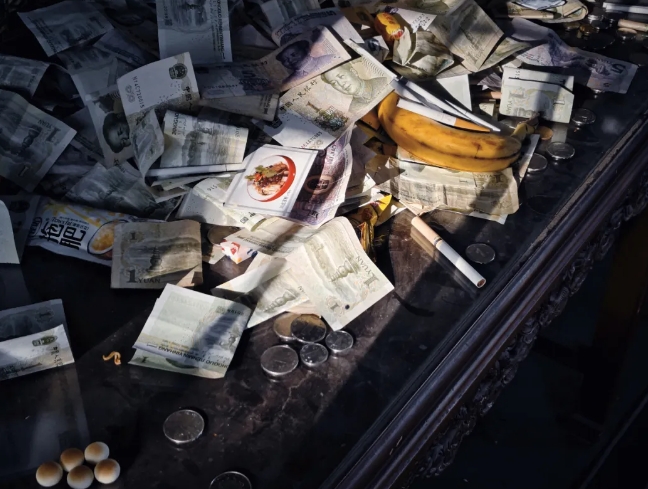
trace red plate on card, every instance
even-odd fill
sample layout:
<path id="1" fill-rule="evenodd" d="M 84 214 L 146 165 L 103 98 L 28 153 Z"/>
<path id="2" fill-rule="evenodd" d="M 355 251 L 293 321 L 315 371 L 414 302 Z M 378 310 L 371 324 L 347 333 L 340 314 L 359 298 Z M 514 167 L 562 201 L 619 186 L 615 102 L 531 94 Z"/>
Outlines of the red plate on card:
<path id="1" fill-rule="evenodd" d="M 277 199 L 287 192 L 295 180 L 296 172 L 296 167 L 294 161 L 288 157 L 279 155 L 273 155 L 262 160 L 249 174 L 244 177 L 248 182 L 247 190 L 252 199 L 262 202 L 269 202 Z"/>

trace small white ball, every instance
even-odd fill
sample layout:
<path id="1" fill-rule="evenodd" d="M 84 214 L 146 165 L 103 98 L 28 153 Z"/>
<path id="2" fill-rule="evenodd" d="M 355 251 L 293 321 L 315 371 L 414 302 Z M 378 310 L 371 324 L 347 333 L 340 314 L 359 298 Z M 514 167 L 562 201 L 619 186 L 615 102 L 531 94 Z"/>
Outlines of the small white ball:
<path id="1" fill-rule="evenodd" d="M 108 445 L 102 442 L 94 442 L 87 446 L 84 453 L 86 461 L 95 464 L 99 462 L 108 458 L 110 453 Z"/>
<path id="2" fill-rule="evenodd" d="M 112 483 L 116 481 L 120 474 L 120 466 L 118 462 L 113 459 L 107 459 L 102 461 L 101 461 L 95 466 L 94 473 L 96 480 L 103 484 L 108 484 Z"/>
<path id="3" fill-rule="evenodd" d="M 68 485 L 73 489 L 87 489 L 91 485 L 94 480 L 93 470 L 83 464 L 73 469 L 68 473 L 67 480 Z"/>
<path id="4" fill-rule="evenodd" d="M 69 448 L 62 452 L 60 456 L 60 461 L 63 468 L 67 473 L 76 467 L 77 467 L 83 464 L 84 460 L 84 453 L 80 449 L 74 448 Z"/>
<path id="5" fill-rule="evenodd" d="M 36 472 L 36 479 L 39 485 L 46 487 L 51 487 L 56 485 L 62 479 L 63 475 L 63 470 L 59 464 L 52 461 L 48 461 L 39 466 Z"/>

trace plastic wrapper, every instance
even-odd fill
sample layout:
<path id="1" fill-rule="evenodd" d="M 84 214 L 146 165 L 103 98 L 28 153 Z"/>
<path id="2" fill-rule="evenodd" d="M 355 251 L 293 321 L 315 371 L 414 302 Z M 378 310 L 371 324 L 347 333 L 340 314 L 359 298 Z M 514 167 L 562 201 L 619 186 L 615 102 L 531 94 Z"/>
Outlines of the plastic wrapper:
<path id="1" fill-rule="evenodd" d="M 228 257 L 237 264 L 239 264 L 248 259 L 256 255 L 256 251 L 249 248 L 236 242 L 232 241 L 224 240 L 220 245 L 222 251 L 224 255 Z"/>

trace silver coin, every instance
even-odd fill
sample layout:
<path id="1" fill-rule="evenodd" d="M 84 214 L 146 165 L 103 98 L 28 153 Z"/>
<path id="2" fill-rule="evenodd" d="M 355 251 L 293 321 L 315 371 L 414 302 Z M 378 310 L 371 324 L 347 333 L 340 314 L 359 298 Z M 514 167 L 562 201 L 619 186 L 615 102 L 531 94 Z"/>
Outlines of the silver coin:
<path id="1" fill-rule="evenodd" d="M 273 326 L 273 330 L 277 336 L 281 341 L 288 342 L 292 342 L 296 340 L 291 333 L 291 322 L 299 315 L 292 313 L 285 313 L 278 317 L 274 322 Z"/>
<path id="2" fill-rule="evenodd" d="M 630 54 L 629 58 L 630 62 L 637 65 L 642 67 L 644 66 L 648 66 L 648 54 L 641 52 L 637 52 L 639 53 L 634 53 Z"/>
<path id="3" fill-rule="evenodd" d="M 588 109 L 580 108 L 573 111 L 571 118 L 571 120 L 575 125 L 580 126 L 588 125 L 593 123 L 596 121 L 596 117 L 595 113 Z"/>
<path id="4" fill-rule="evenodd" d="M 316 343 L 323 340 L 325 338 L 327 331 L 326 325 L 322 319 L 315 315 L 311 314 L 305 314 L 299 316 L 292 321 L 291 326 L 291 336 L 301 343 Z"/>
<path id="5" fill-rule="evenodd" d="M 575 154 L 575 148 L 568 143 L 554 142 L 548 145 L 546 149 L 547 154 L 554 160 L 566 160 L 572 158 Z"/>
<path id="6" fill-rule="evenodd" d="M 487 264 L 494 261 L 496 255 L 494 249 L 490 246 L 484 243 L 475 243 L 468 246 L 465 251 L 467 258 L 471 261 L 478 264 Z"/>
<path id="7" fill-rule="evenodd" d="M 249 479 L 244 475 L 238 472 L 232 471 L 225 472 L 217 476 L 210 484 L 209 489 L 252 489 L 252 485 Z"/>
<path id="8" fill-rule="evenodd" d="M 333 355 L 341 355 L 347 353 L 353 347 L 354 341 L 352 335 L 345 331 L 334 331 L 328 334 L 325 340 L 325 343 Z"/>
<path id="9" fill-rule="evenodd" d="M 527 169 L 528 173 L 538 173 L 544 171 L 547 167 L 548 163 L 546 158 L 540 154 L 534 153 L 531 159 Z"/>
<path id="10" fill-rule="evenodd" d="M 298 355 L 293 349 L 286 345 L 278 345 L 268 348 L 261 356 L 261 366 L 265 373 L 270 376 L 275 378 L 282 377 L 292 372 L 297 368 L 299 361 Z"/>
<path id="11" fill-rule="evenodd" d="M 308 343 L 303 346 L 300 351 L 300 358 L 302 362 L 308 367 L 316 367 L 326 362 L 329 356 L 328 351 L 323 345 L 316 343 Z"/>
<path id="12" fill-rule="evenodd" d="M 203 432 L 205 427 L 205 422 L 202 416 L 196 411 L 189 409 L 183 409 L 173 413 L 167 417 L 163 425 L 163 432 L 167 439 L 177 444 L 184 444 L 192 442 L 199 438 Z"/>

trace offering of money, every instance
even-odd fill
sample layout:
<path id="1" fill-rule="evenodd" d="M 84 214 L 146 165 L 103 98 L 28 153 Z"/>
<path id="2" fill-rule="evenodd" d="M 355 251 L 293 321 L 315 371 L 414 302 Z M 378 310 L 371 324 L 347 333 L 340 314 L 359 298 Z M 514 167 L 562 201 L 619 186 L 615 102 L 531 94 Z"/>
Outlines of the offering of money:
<path id="1" fill-rule="evenodd" d="M 288 22 L 273 30 L 271 37 L 278 46 L 283 46 L 296 37 L 319 26 L 325 26 L 335 33 L 343 40 L 350 39 L 362 45 L 363 40 L 352 25 L 342 13 L 338 7 L 330 8 L 309 11 L 291 18 Z"/>
<path id="2" fill-rule="evenodd" d="M 18 260 L 21 259 L 29 234 L 32 223 L 40 200 L 40 196 L 34 195 L 19 195 L 12 196 L 0 196 L 0 202 L 4 203 L 8 212 L 7 216 L 3 214 L 1 219 L 3 230 L 0 234 L 0 239 L 8 240 L 10 236 L 7 226 L 6 218 L 10 218 L 9 227 L 13 232 L 13 238 Z M 11 250 L 10 241 L 0 245 L 0 250 Z"/>
<path id="3" fill-rule="evenodd" d="M 132 129 L 143 118 L 150 109 L 155 109 L 159 120 L 164 116 L 164 112 L 168 109 L 190 112 L 196 109 L 199 96 L 197 83 L 189 53 L 185 53 L 166 58 L 139 68 L 123 76 L 117 80 L 118 87 L 128 124 Z"/>
<path id="4" fill-rule="evenodd" d="M 98 162 L 65 196 L 70 201 L 115 212 L 122 212 L 145 218 L 160 219 L 166 219 L 179 203 L 173 200 L 158 203 L 144 182 L 140 172 L 131 166 L 127 161 L 107 169 Z"/>
<path id="5" fill-rule="evenodd" d="M 29 192 L 33 191 L 40 181 L 73 138 L 76 131 L 57 119 L 43 112 L 29 103 L 18 94 L 0 89 L 0 175 L 12 181 Z"/>
<path id="6" fill-rule="evenodd" d="M 136 349 L 135 353 L 133 357 L 129 362 L 130 365 L 134 365 L 172 372 L 212 379 L 220 378 L 223 376 L 216 372 L 196 367 L 187 366 L 175 360 L 151 353 L 143 350 Z"/>
<path id="7" fill-rule="evenodd" d="M 112 251 L 114 236 L 114 227 L 121 222 L 130 222 L 138 219 L 134 216 L 95 209 L 80 205 L 63 203 L 47 198 L 42 198 L 31 227 L 29 235 L 28 246 L 37 246 L 56 253 L 110 266 L 112 257 Z"/>
<path id="8" fill-rule="evenodd" d="M 495 23 L 474 0 L 461 0 L 456 2 L 446 14 L 437 16 L 427 30 L 431 31 L 441 43 L 453 53 L 463 59 L 462 64 L 474 72 L 479 70 L 497 44 L 503 33 Z"/>
<path id="9" fill-rule="evenodd" d="M 405 29 L 403 35 L 394 42 L 394 62 L 406 67 L 410 67 L 423 72 L 426 76 L 431 77 L 437 74 L 454 63 L 453 57 L 449 50 L 437 42 L 434 34 L 426 31 L 420 31 L 410 34 L 409 30 Z"/>
<path id="10" fill-rule="evenodd" d="M 257 22 L 269 31 L 280 26 L 297 15 L 305 12 L 309 10 L 318 10 L 320 7 L 317 0 L 269 0 L 258 4 L 265 18 L 266 19 L 256 18 Z"/>
<path id="11" fill-rule="evenodd" d="M 236 63 L 226 66 L 214 68 L 198 75 L 199 84 L 203 98 L 208 99 L 247 95 L 283 92 L 324 72 L 351 58 L 344 48 L 324 26 L 296 37 L 284 46 L 258 61 Z"/>
<path id="12" fill-rule="evenodd" d="M 241 247 L 248 249 L 254 252 L 261 252 L 267 255 L 280 258 L 284 258 L 293 251 L 299 247 L 310 238 L 313 234 L 318 231 L 314 228 L 305 226 L 283 219 L 277 219 L 265 224 L 254 231 L 243 229 L 227 237 L 226 241 L 235 243 Z"/>
<path id="13" fill-rule="evenodd" d="M 288 255 L 286 259 L 292 266 L 291 271 L 296 281 L 332 329 L 337 330 L 341 329 L 391 291 L 393 286 L 362 249 L 351 224 L 346 218 L 336 218 L 322 226 L 308 241 Z"/>
<path id="14" fill-rule="evenodd" d="M 228 98 L 208 99 L 210 100 L 201 99 L 198 103 L 202 106 L 251 117 L 263 120 L 270 121 L 274 121 L 279 101 L 279 94 L 268 94 L 266 95 L 253 95 Z M 197 68 L 197 78 L 200 79 L 200 68 Z"/>
<path id="15" fill-rule="evenodd" d="M 311 168 L 318 154 L 316 151 L 283 147 L 270 145 L 265 145 L 257 150 L 249 157 L 244 171 L 235 176 L 228 190 L 225 200 L 225 207 L 230 206 L 236 210 L 247 210 L 265 215 L 289 216 L 293 206 Z"/>
<path id="16" fill-rule="evenodd" d="M 86 102 L 104 158 L 104 165 L 109 168 L 134 156 L 134 149 L 131 143 L 130 128 L 126 119 L 122 102 L 117 86 L 114 85 L 103 90 L 93 93 L 87 98 Z"/>
<path id="17" fill-rule="evenodd" d="M 160 57 L 165 58 L 187 52 L 191 54 L 193 62 L 197 65 L 211 64 L 232 61 L 232 52 L 229 28 L 229 16 L 227 0 L 203 0 L 192 3 L 184 0 L 157 0 L 157 11 L 159 35 Z"/>
<path id="18" fill-rule="evenodd" d="M 364 56 L 343 64 L 323 74 L 288 91 L 280 98 L 278 118 L 274 123 L 263 125 L 262 129 L 282 145 L 312 149 L 324 149 L 333 142 L 393 90 L 390 83 L 396 77 L 393 73 L 372 58 Z"/>
<path id="19" fill-rule="evenodd" d="M 511 23 L 513 31 L 509 34 L 517 40 L 526 41 L 543 41 L 543 44 L 516 55 L 516 58 L 530 65 L 541 66 L 550 66 L 573 69 L 570 73 L 575 74 L 575 81 L 593 89 L 611 92 L 626 93 L 637 70 L 637 66 L 630 63 L 574 48 L 565 44 L 554 31 L 524 19 L 516 18 Z"/>
<path id="20" fill-rule="evenodd" d="M 11 219 L 5 203 L 0 200 L 0 263 L 20 264 L 20 262 L 16 247 Z"/>
<path id="21" fill-rule="evenodd" d="M 34 304 L 0 311 L 0 341 L 4 341 L 42 332 L 60 326 L 67 328 L 67 324 L 61 299 L 56 299 Z"/>
<path id="22" fill-rule="evenodd" d="M 569 76 L 550 74 L 517 68 L 511 68 L 505 67 L 502 85 L 502 99 L 500 105 L 500 113 L 504 115 L 515 116 L 526 118 L 531 118 L 536 111 L 545 119 L 557 122 L 569 123 L 574 101 L 573 87 L 574 78 Z"/>
<path id="23" fill-rule="evenodd" d="M 75 0 L 68 0 L 50 6 L 28 12 L 18 13 L 20 18 L 34 35 L 47 55 L 52 56 L 71 47 L 82 44 L 104 34 L 113 28 L 109 21 L 89 3 Z"/>
<path id="24" fill-rule="evenodd" d="M 150 110 L 145 117 L 138 122 L 133 131 L 132 138 L 134 153 L 138 168 L 144 177 L 156 160 L 161 157 L 164 152 L 164 137 L 154 110 Z"/>
<path id="25" fill-rule="evenodd" d="M 72 80 L 84 103 L 91 93 L 102 90 L 115 83 L 117 75 L 118 66 L 117 61 L 111 54 L 92 46 L 86 46 L 68 50 L 57 55 L 66 68 L 72 79 Z"/>
<path id="26" fill-rule="evenodd" d="M 156 304 L 134 346 L 137 349 L 152 353 L 174 361 L 183 366 L 195 367 L 212 372 L 219 377 L 224 376 L 234 355 L 237 346 L 251 313 L 250 309 L 241 304 L 167 284 Z"/>
<path id="27" fill-rule="evenodd" d="M 202 259 L 200 229 L 200 223 L 193 221 L 183 220 L 174 222 L 152 223 L 140 222 L 119 224 L 115 227 L 111 281 L 111 288 L 145 288 L 149 289 L 162 288 L 169 283 L 183 287 L 202 284 Z"/>
<path id="28" fill-rule="evenodd" d="M 160 164 L 161 168 L 192 166 L 201 166 L 203 172 L 218 171 L 218 165 L 230 163 L 239 163 L 243 161 L 244 154 L 248 133 L 247 129 L 213 122 L 203 117 L 195 117 L 168 110 L 164 119 L 165 150 Z M 215 170 L 210 168 L 216 166 Z"/>
<path id="29" fill-rule="evenodd" d="M 50 64 L 45 62 L 23 58 L 0 54 L 0 88 L 21 92 L 33 97 L 39 84 Z"/>
<path id="30" fill-rule="evenodd" d="M 70 143 L 70 146 L 76 149 L 88 157 L 98 161 L 103 160 L 103 151 L 96 132 L 94 126 L 88 107 L 84 108 L 64 119 L 65 123 L 77 131 L 76 134 Z"/>
<path id="31" fill-rule="evenodd" d="M 140 67 L 153 62 L 158 59 L 146 50 L 142 48 L 134 41 L 121 31 L 117 29 L 113 29 L 104 35 L 94 43 L 94 47 L 115 56 L 119 60 L 123 61 L 136 68 Z"/>

